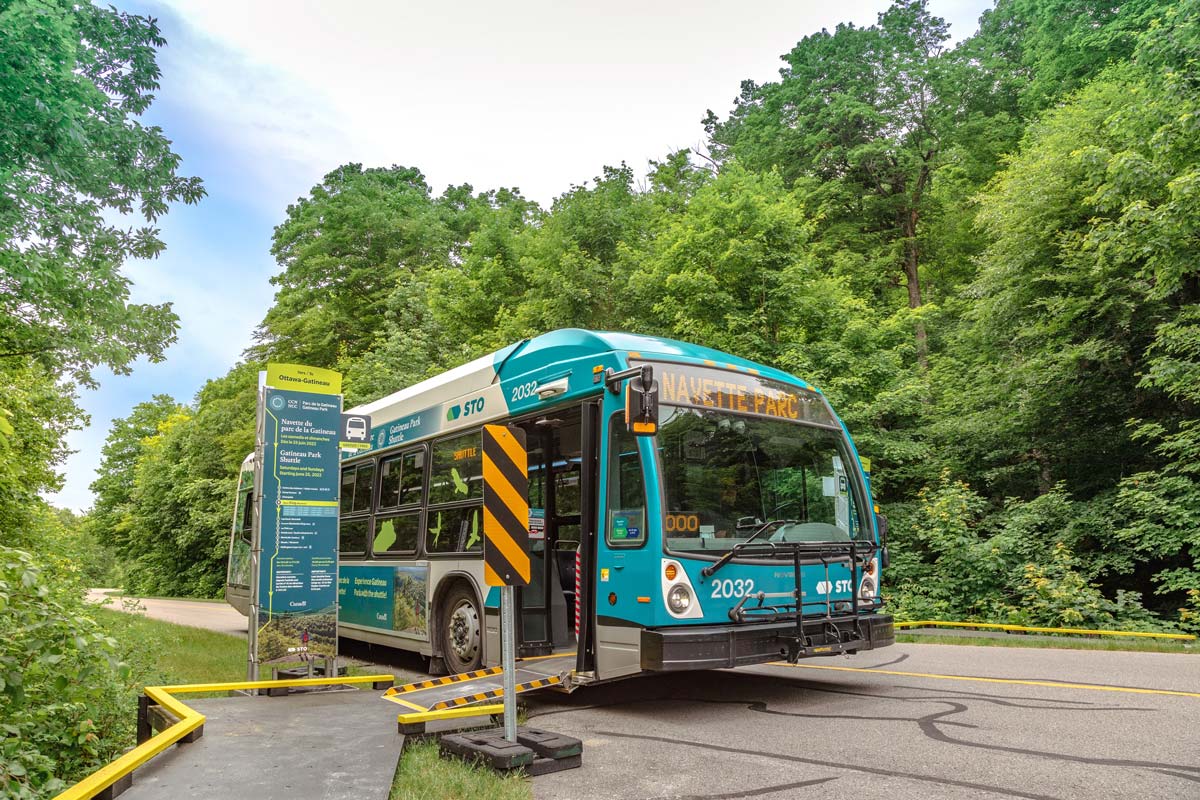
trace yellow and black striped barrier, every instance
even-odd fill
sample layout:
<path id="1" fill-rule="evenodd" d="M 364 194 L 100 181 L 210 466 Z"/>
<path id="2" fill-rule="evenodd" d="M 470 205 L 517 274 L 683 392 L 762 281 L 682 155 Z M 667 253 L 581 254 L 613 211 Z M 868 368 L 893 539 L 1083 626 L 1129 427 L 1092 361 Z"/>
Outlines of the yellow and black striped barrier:
<path id="1" fill-rule="evenodd" d="M 414 691 L 428 689 L 500 674 L 502 671 L 502 667 L 492 667 L 483 669 L 415 682 L 401 686 L 392 687 L 384 692 L 385 698 Z"/>
<path id="2" fill-rule="evenodd" d="M 1191 634 L 1160 633 L 1154 632 L 1044 627 L 1026 626 L 992 623 L 953 621 L 920 620 L 894 622 L 895 629 L 929 628 L 947 628 L 993 630 L 1014 633 L 1035 633 L 1094 636 L 1148 638 L 1154 638 L 1181 641 L 1195 641 L 1197 637 Z"/>
<path id="3" fill-rule="evenodd" d="M 419 733 L 425 723 L 501 713 L 503 707 L 496 702 L 505 698 L 504 680 L 512 678 L 512 696 L 541 689 L 566 686 L 576 660 L 575 652 L 564 652 L 551 655 L 529 658 L 516 662 L 511 676 L 506 676 L 500 667 L 485 668 L 462 674 L 424 680 L 391 688 L 382 697 L 406 709 L 397 717 L 403 733 Z"/>
<path id="4" fill-rule="evenodd" d="M 466 706 L 472 704 L 503 698 L 504 694 L 503 688 L 496 688 L 485 691 L 437 702 L 430 706 L 429 711 L 438 711 Z M 549 676 L 524 683 L 515 684 L 514 693 L 517 694 L 560 684 L 562 679 L 558 676 Z"/>
<path id="5" fill-rule="evenodd" d="M 490 586 L 526 586 L 530 583 L 531 567 L 529 548 L 528 460 L 524 429 L 502 425 L 485 425 L 483 431 L 484 534 L 484 564 L 485 582 Z"/>

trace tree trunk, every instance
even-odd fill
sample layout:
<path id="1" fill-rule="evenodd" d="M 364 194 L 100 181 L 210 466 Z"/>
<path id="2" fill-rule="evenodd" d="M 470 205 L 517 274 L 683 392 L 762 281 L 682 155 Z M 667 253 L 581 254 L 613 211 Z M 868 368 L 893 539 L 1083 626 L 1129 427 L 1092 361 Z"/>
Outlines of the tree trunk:
<path id="1" fill-rule="evenodd" d="M 917 239 L 917 230 L 919 218 L 919 205 L 930 177 L 930 170 L 928 166 L 922 166 L 907 208 L 902 211 L 902 231 L 904 251 L 904 260 L 903 267 L 907 284 L 909 308 L 914 309 L 921 307 L 923 303 L 919 272 L 919 251 Z M 927 334 L 924 324 L 918 320 L 915 327 L 915 339 L 918 363 L 923 371 L 928 370 L 928 351 Z"/>

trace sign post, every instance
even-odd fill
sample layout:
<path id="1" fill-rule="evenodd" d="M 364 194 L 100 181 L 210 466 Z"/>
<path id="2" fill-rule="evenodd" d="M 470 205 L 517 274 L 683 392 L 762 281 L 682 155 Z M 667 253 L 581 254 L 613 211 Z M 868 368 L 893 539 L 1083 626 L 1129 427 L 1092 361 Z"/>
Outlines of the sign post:
<path id="1" fill-rule="evenodd" d="M 300 662 L 311 671 L 314 660 L 321 657 L 336 671 L 338 506 L 341 423 L 341 375 L 334 371 L 297 365 L 269 364 L 260 388 L 256 453 L 256 525 L 252 555 L 252 583 L 248 671 L 250 681 L 259 679 L 261 665 Z"/>
<path id="2" fill-rule="evenodd" d="M 505 738 L 512 743 L 517 741 L 515 682 L 516 619 L 513 587 L 529 585 L 531 568 L 529 550 L 528 459 L 524 429 L 500 425 L 486 425 L 483 430 L 484 528 L 484 571 L 486 585 L 499 587 L 501 595 L 501 628 Z"/>

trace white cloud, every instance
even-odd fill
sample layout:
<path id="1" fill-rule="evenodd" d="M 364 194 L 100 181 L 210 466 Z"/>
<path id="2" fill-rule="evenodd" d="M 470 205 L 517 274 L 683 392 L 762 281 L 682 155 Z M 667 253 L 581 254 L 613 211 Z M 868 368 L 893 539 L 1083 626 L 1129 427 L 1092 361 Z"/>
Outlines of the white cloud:
<path id="1" fill-rule="evenodd" d="M 516 185 L 544 203 L 568 187 L 623 159 L 637 166 L 672 149 L 694 145 L 702 136 L 699 120 L 707 108 L 726 113 L 743 77 L 766 81 L 776 76 L 780 57 L 805 35 L 847 20 L 869 25 L 886 3 L 862 1 L 823 5 L 782 0 L 733 4 L 714 0 L 617 0 L 607 3 L 524 0 L 518 3 L 470 2 L 443 5 L 387 2 L 349 4 L 167 0 L 167 6 L 211 44 L 202 76 L 191 93 L 214 117 L 232 120 L 221 128 L 237 138 L 237 147 L 277 153 L 314 177 L 344 161 L 417 166 L 438 186 L 467 181 L 481 187 Z M 965 31 L 988 3 L 949 1 L 932 5 Z"/>

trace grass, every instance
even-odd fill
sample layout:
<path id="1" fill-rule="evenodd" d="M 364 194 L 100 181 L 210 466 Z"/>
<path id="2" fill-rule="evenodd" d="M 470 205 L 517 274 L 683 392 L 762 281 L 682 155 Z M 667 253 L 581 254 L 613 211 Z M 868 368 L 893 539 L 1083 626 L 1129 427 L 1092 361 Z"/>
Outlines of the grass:
<path id="1" fill-rule="evenodd" d="M 168 684 L 237 681 L 246 679 L 247 640 L 237 636 L 150 619 L 141 615 L 101 608 L 97 610 L 101 622 L 111 635 L 124 645 L 138 648 L 148 679 Z"/>
<path id="2" fill-rule="evenodd" d="M 1025 648 L 1039 648 L 1085 650 L 1156 652 L 1200 654 L 1200 643 L 1164 640 L 1097 638 L 1008 635 L 1002 636 L 969 636 L 926 634 L 908 634 L 897 631 L 896 641 L 900 643 L 938 644 Z"/>
<path id="3" fill-rule="evenodd" d="M 134 653 L 135 679 L 144 685 L 221 682 L 245 680 L 247 644 L 241 637 L 150 619 L 141 615 L 101 608 L 96 610 L 101 623 L 126 651 Z M 488 770 L 472 766 L 462 761 L 440 759 L 436 743 L 418 743 L 406 748 L 400 759 L 390 797 L 396 800 L 529 800 L 532 793 L 530 783 L 520 776 L 501 777 Z M 351 673 L 363 673 L 362 667 L 351 667 Z"/>
<path id="4" fill-rule="evenodd" d="M 390 800 L 514 800 L 528 800 L 533 796 L 531 783 L 519 775 L 501 776 L 489 770 L 472 766 L 460 760 L 440 758 L 437 742 L 419 742 L 406 747 L 399 763 L 390 796 Z"/>

